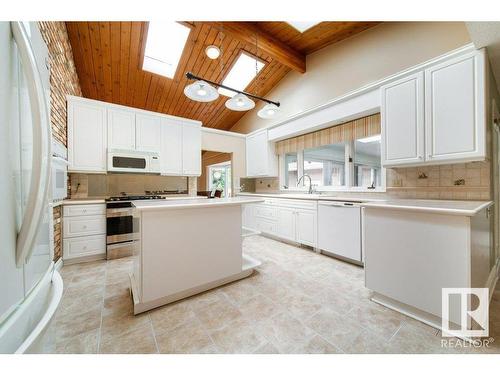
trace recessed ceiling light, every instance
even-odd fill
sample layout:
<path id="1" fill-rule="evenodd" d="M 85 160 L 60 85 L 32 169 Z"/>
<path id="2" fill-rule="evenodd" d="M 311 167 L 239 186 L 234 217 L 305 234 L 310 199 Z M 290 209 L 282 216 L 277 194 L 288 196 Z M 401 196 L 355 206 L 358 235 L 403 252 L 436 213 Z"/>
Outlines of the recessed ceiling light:
<path id="1" fill-rule="evenodd" d="M 220 55 L 220 50 L 217 46 L 213 45 L 211 45 L 207 47 L 205 51 L 207 56 L 211 59 L 217 59 Z"/>
<path id="2" fill-rule="evenodd" d="M 297 30 L 302 33 L 320 23 L 321 22 L 309 21 L 285 21 Z"/>
<path id="3" fill-rule="evenodd" d="M 170 78 L 174 77 L 178 64 L 191 29 L 190 28 L 176 22 L 165 22 L 155 21 L 149 23 L 146 44 L 142 69 L 144 70 Z"/>

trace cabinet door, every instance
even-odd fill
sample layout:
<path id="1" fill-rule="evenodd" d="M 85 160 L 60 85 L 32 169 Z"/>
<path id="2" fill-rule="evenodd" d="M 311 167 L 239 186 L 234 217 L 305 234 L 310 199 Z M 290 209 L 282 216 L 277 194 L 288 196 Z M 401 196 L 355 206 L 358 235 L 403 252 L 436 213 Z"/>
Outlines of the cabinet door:
<path id="1" fill-rule="evenodd" d="M 114 149 L 135 150 L 135 112 L 120 109 L 110 108 L 107 111 L 107 117 L 108 121 L 107 125 L 108 133 L 108 149 Z"/>
<path id="2" fill-rule="evenodd" d="M 316 211 L 298 210 L 296 213 L 296 241 L 302 244 L 312 246 L 316 246 L 317 230 L 316 218 L 317 214 Z"/>
<path id="3" fill-rule="evenodd" d="M 164 175 L 182 175 L 182 129 L 183 125 L 182 122 L 168 119 L 162 119 L 161 124 L 161 145 L 160 152 L 161 174 Z"/>
<path id="4" fill-rule="evenodd" d="M 381 110 L 382 164 L 385 166 L 391 166 L 421 163 L 424 161 L 424 77 L 423 72 L 419 72 L 381 87 Z"/>
<path id="5" fill-rule="evenodd" d="M 264 176 L 268 175 L 268 169 L 269 169 L 267 164 L 269 159 L 268 155 L 269 149 L 267 131 L 262 131 L 248 137 L 246 144 L 247 176 Z"/>
<path id="6" fill-rule="evenodd" d="M 148 115 L 140 113 L 136 114 L 136 150 L 140 151 L 153 152 L 159 152 L 161 147 L 160 145 L 161 131 L 161 117 L 153 115 Z"/>
<path id="7" fill-rule="evenodd" d="M 201 175 L 201 126 L 190 124 L 183 124 L 182 149 L 182 169 L 183 175 L 197 176 Z"/>
<path id="8" fill-rule="evenodd" d="M 473 53 L 453 59 L 425 70 L 426 102 L 426 157 L 428 161 L 458 160 L 472 160 L 485 159 L 485 101 L 484 97 L 485 87 L 485 64 L 484 53 L 473 52 Z"/>
<path id="9" fill-rule="evenodd" d="M 91 102 L 77 101 L 70 100 L 68 103 L 68 160 L 69 162 L 68 171 L 75 172 L 106 173 L 106 156 L 107 140 L 106 117 L 106 107 Z"/>
<path id="10" fill-rule="evenodd" d="M 286 239 L 293 241 L 296 241 L 296 211 L 292 209 L 284 208 L 278 208 L 277 232 L 277 236 L 281 238 Z"/>

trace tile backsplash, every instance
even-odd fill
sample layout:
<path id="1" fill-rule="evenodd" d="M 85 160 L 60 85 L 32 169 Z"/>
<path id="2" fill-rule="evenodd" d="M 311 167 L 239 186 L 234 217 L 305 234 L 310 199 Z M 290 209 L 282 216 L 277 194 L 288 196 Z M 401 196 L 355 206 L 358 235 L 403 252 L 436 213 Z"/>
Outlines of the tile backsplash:
<path id="1" fill-rule="evenodd" d="M 490 172 L 491 163 L 488 161 L 463 163 L 448 165 L 428 166 L 424 167 L 388 168 L 386 172 L 387 193 L 361 193 L 373 196 L 388 196 L 396 198 L 477 200 L 492 200 L 492 192 Z M 243 179 L 246 192 L 276 192 L 280 190 L 279 179 L 274 178 Z M 343 193 L 342 195 L 354 194 L 359 195 L 360 193 Z"/>
<path id="2" fill-rule="evenodd" d="M 78 198 L 97 197 L 114 196 L 118 195 L 122 192 L 129 194 L 144 194 L 145 190 L 152 191 L 166 190 L 173 191 L 179 190 L 188 192 L 188 177 L 178 177 L 151 175 L 129 174 L 88 174 L 72 173 L 70 176 L 70 198 L 76 199 Z M 191 195 L 194 192 L 190 191 Z M 193 194 L 196 195 L 196 190 Z"/>

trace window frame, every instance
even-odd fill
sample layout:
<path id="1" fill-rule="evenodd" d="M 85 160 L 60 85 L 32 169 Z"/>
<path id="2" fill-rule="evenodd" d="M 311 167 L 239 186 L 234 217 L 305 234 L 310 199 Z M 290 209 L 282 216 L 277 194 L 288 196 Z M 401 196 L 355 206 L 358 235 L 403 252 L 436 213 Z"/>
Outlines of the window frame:
<path id="1" fill-rule="evenodd" d="M 320 192 L 386 192 L 386 167 L 385 169 L 381 163 L 381 185 L 372 189 L 362 186 L 353 186 L 354 180 L 355 162 L 354 158 L 355 148 L 355 140 L 344 142 L 345 146 L 345 156 L 344 160 L 345 166 L 344 170 L 345 172 L 345 186 L 313 186 L 314 190 Z M 300 186 L 291 186 L 285 187 L 285 153 L 278 155 L 280 191 L 283 192 L 308 192 L 308 183 L 305 184 L 303 179 Z M 297 151 L 298 175 L 300 178 L 304 173 L 304 150 Z"/>

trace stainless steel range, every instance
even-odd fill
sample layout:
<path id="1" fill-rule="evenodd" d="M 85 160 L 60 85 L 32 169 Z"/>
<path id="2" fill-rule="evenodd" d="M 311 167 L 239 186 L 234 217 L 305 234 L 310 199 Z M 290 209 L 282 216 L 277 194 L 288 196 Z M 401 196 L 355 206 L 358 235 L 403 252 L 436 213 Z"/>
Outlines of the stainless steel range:
<path id="1" fill-rule="evenodd" d="M 147 195 L 125 196 L 111 197 L 106 200 L 107 232 L 107 259 L 115 259 L 133 255 L 134 241 L 138 240 L 134 234 L 133 229 L 133 209 L 132 200 L 166 199 L 164 196 L 156 195 Z"/>

